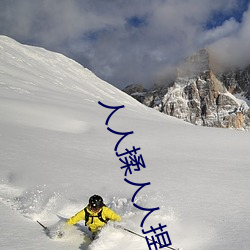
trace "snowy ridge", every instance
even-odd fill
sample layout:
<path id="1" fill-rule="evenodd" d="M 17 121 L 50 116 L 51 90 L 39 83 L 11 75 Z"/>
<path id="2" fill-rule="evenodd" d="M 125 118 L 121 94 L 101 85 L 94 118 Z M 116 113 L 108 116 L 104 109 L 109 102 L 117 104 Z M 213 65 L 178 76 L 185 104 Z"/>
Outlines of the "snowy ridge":
<path id="1" fill-rule="evenodd" d="M 64 56 L 39 48 L 24 46 L 9 38 L 0 36 L 0 209 L 2 216 L 0 245 L 2 249 L 62 249 L 102 250 L 106 249 L 143 250 L 147 249 L 146 241 L 114 227 L 112 223 L 105 228 L 98 239 L 91 243 L 85 234 L 84 221 L 71 228 L 63 239 L 49 239 L 35 220 L 41 221 L 51 228 L 55 228 L 59 224 L 65 222 L 59 220 L 58 215 L 67 219 L 86 206 L 90 195 L 97 194 L 102 195 L 106 204 L 123 217 L 121 225 L 141 234 L 140 222 L 146 214 L 133 206 L 131 199 L 136 189 L 124 181 L 124 170 L 120 169 L 121 164 L 114 151 L 118 136 L 110 133 L 104 123 L 111 111 L 99 106 L 98 101 L 114 106 L 125 105 L 123 109 L 118 111 L 111 118 L 108 126 L 117 131 L 133 131 L 134 133 L 123 140 L 119 146 L 119 153 L 134 146 L 139 147 L 147 167 L 127 176 L 128 180 L 139 183 L 151 182 L 151 185 L 144 188 L 136 195 L 135 203 L 144 208 L 160 207 L 159 211 L 152 214 L 147 218 L 144 229 L 166 223 L 173 247 L 181 247 L 185 250 L 211 250 L 217 248 L 221 250 L 238 249 L 249 250 L 249 231 L 246 221 L 249 216 L 249 133 L 237 131 L 196 127 L 143 106 L 135 100 L 97 77 L 88 70 Z M 15 235 L 13 241 L 8 240 Z"/>
<path id="2" fill-rule="evenodd" d="M 16 93 L 20 93 L 28 96 L 33 94 L 37 97 L 47 99 L 52 96 L 55 91 L 57 92 L 58 96 L 53 96 L 58 98 L 69 93 L 79 98 L 85 97 L 84 100 L 92 102 L 92 99 L 101 100 L 105 97 L 111 100 L 111 102 L 115 100 L 115 95 L 118 94 L 124 98 L 127 105 L 136 105 L 136 102 L 130 98 L 126 98 L 126 95 L 116 90 L 116 88 L 104 81 L 98 78 L 90 71 L 74 61 L 58 53 L 52 53 L 44 49 L 30 46 L 22 45 L 8 37 L 0 36 L 0 52 L 1 66 L 0 70 L 1 74 L 1 79 L 0 83 L 4 90 L 11 90 Z M 92 79 L 95 78 L 95 84 L 92 84 Z"/>

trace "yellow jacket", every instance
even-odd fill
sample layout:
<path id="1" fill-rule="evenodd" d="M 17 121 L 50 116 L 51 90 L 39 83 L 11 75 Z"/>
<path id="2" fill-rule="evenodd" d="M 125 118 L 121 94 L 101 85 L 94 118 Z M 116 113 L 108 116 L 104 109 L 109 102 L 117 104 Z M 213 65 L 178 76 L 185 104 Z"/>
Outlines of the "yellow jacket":
<path id="1" fill-rule="evenodd" d="M 106 223 L 102 221 L 98 218 L 98 214 L 102 211 L 101 216 L 105 222 L 107 220 L 117 221 L 121 221 L 121 217 L 109 208 L 105 206 L 103 206 L 98 212 L 94 212 L 89 209 L 88 206 L 86 209 L 90 216 L 86 224 L 92 233 L 96 232 L 99 229 L 105 225 Z M 83 209 L 73 216 L 67 221 L 67 225 L 68 224 L 74 225 L 75 224 L 81 220 L 85 220 L 85 213 L 84 209 Z"/>

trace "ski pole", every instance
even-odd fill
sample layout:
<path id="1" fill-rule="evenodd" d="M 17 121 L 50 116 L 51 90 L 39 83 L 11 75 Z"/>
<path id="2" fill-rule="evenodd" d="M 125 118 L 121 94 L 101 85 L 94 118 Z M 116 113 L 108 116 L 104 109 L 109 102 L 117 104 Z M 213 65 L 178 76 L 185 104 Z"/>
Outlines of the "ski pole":
<path id="1" fill-rule="evenodd" d="M 48 232 L 50 230 L 40 222 L 37 220 L 37 223 L 41 226 L 42 226 L 45 231 Z"/>
<path id="2" fill-rule="evenodd" d="M 47 227 L 42 224 L 42 223 L 37 220 L 37 223 L 42 226 L 46 231 Z"/>
<path id="3" fill-rule="evenodd" d="M 122 229 L 130 233 L 138 236 L 145 239 L 147 238 L 137 233 L 125 228 L 121 227 Z M 180 248 L 177 249 L 167 246 L 166 247 L 173 250 L 177 250 Z M 155 243 L 159 244 L 159 246 L 162 246 L 159 242 L 155 241 Z M 153 241 L 153 240 L 148 238 L 148 240 Z"/>

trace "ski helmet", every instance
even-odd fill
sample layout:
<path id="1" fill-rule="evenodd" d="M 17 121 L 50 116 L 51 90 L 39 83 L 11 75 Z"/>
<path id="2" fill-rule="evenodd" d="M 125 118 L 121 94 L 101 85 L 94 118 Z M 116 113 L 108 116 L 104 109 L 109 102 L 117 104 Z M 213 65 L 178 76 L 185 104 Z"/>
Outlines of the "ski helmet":
<path id="1" fill-rule="evenodd" d="M 89 201 L 89 205 L 92 211 L 93 210 L 98 210 L 103 207 L 104 204 L 103 201 L 102 197 L 98 195 L 94 195 L 90 197 Z"/>

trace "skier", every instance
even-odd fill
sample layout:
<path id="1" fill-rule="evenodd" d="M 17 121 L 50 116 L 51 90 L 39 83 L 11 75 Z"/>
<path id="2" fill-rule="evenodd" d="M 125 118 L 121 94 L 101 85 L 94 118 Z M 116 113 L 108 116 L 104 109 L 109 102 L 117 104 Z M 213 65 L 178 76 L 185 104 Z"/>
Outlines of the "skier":
<path id="1" fill-rule="evenodd" d="M 121 217 L 109 208 L 105 206 L 105 205 L 101 196 L 97 195 L 92 195 L 89 200 L 89 204 L 83 209 L 73 216 L 67 221 L 67 224 L 73 225 L 80 221 L 81 220 L 85 220 L 85 224 L 89 229 L 92 233 L 93 240 L 96 237 L 101 228 L 105 226 L 105 225 L 109 220 L 121 222 Z"/>

